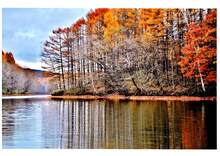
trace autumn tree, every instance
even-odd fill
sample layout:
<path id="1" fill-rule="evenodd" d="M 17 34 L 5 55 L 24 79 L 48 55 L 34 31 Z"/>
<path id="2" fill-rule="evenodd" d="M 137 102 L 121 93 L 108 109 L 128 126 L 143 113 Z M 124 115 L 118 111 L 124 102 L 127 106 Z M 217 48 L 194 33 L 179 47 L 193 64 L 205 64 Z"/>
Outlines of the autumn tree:
<path id="1" fill-rule="evenodd" d="M 87 13 L 85 18 L 81 18 L 77 20 L 69 27 L 55 29 L 45 43 L 42 54 L 42 61 L 47 70 L 57 73 L 58 85 L 60 89 L 65 89 L 68 93 L 79 94 L 107 94 L 111 93 L 128 94 L 168 95 L 185 94 L 194 84 L 201 83 L 204 91 L 206 86 L 215 83 L 216 67 L 216 34 L 214 10 L 200 9 L 147 9 L 143 8 L 139 9 L 123 8 L 112 9 L 100 8 L 96 9 L 92 9 Z"/>
<path id="2" fill-rule="evenodd" d="M 59 84 L 59 88 L 66 88 L 65 85 L 65 68 L 64 59 L 63 42 L 64 38 L 63 37 L 64 30 L 60 28 L 56 29 L 58 30 L 54 30 L 53 29 L 52 34 L 47 41 L 45 41 L 42 53 L 41 55 L 42 55 L 43 68 L 44 68 L 55 73 L 58 73 Z"/>
<path id="3" fill-rule="evenodd" d="M 192 23 L 189 25 L 189 29 L 185 36 L 186 43 L 182 50 L 183 55 L 181 60 L 179 63 L 181 70 L 184 75 L 185 76 L 189 78 L 194 78 L 200 81 L 202 88 L 202 89 L 205 93 L 206 89 L 205 85 L 208 85 L 209 83 L 216 82 L 216 10 L 213 10 L 207 14 L 205 18 L 200 24 Z"/>

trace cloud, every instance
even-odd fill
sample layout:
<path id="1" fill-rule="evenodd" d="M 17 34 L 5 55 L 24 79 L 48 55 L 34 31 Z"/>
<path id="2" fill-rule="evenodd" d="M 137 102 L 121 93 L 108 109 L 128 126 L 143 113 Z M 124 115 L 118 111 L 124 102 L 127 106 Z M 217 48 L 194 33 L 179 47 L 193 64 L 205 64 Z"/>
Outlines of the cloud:
<path id="1" fill-rule="evenodd" d="M 37 36 L 38 35 L 32 32 L 18 32 L 15 34 L 19 37 L 22 37 L 33 38 Z"/>
<path id="2" fill-rule="evenodd" d="M 81 17 L 86 16 L 86 12 L 91 9 L 67 8 L 56 8 L 52 9 L 44 8 L 43 9 L 39 8 L 2 8 L 2 24 L 3 36 L 2 41 L 4 50 L 12 52 L 16 60 L 18 60 L 29 63 L 30 67 L 35 67 L 36 65 L 30 62 L 36 62 L 40 59 L 42 48 L 42 43 L 46 40 L 53 29 L 57 29 L 59 27 L 71 26 L 73 22 Z"/>

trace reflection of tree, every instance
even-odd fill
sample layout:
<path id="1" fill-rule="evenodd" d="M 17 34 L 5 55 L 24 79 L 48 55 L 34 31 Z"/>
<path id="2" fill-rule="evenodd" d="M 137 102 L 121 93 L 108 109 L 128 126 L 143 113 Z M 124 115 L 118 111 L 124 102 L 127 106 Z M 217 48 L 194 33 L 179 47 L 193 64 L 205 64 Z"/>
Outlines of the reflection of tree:
<path id="1" fill-rule="evenodd" d="M 204 115 L 205 107 L 204 105 L 198 108 L 199 107 L 194 107 L 191 105 L 185 105 L 183 106 L 187 107 L 183 113 L 184 118 L 182 119 L 181 124 L 182 145 L 182 148 L 188 148 L 186 149 L 197 148 L 202 148 L 206 147 L 206 131 Z M 200 105 L 197 103 L 195 103 L 195 105 Z"/>
<path id="2" fill-rule="evenodd" d="M 118 103 L 93 101 L 89 102 L 81 101 L 66 101 L 65 103 L 60 105 L 58 118 L 60 125 L 60 147 L 65 148 L 167 148 L 167 142 L 168 137 L 163 137 L 167 134 L 166 130 L 167 122 L 165 117 L 166 113 L 166 105 L 163 103 L 159 104 L 151 103 L 153 104 L 135 103 L 131 102 L 122 104 Z"/>
<path id="3" fill-rule="evenodd" d="M 58 143 L 56 144 L 48 143 L 47 147 L 72 148 L 152 148 L 156 149 L 161 148 L 205 148 L 207 139 L 206 134 L 205 116 L 206 106 L 192 103 L 174 102 L 125 102 L 95 101 L 53 101 L 44 112 L 44 123 L 47 130 L 44 132 L 46 141 L 53 139 Z"/>
<path id="4" fill-rule="evenodd" d="M 3 103 L 2 108 L 2 133 L 3 139 L 2 137 L 3 145 L 4 148 L 4 141 L 6 141 L 8 136 L 13 136 L 15 131 L 15 124 L 14 126 L 15 120 L 15 116 L 10 112 L 15 112 L 17 106 L 15 105 L 14 104 L 12 99 L 8 99 L 10 100 L 3 100 L 2 103 Z"/>
<path id="5" fill-rule="evenodd" d="M 6 149 L 7 148 L 34 148 L 38 147 L 39 149 L 41 142 L 38 140 L 41 140 L 41 130 L 40 132 L 41 124 L 41 119 L 39 115 L 40 111 L 38 103 L 42 103 L 43 104 L 41 100 L 36 100 L 38 101 L 26 99 L 7 99 L 3 100 L 3 121 L 2 119 L 3 125 L 2 123 L 3 131 L 3 143 Z"/>
<path id="6" fill-rule="evenodd" d="M 181 113 L 184 105 L 180 102 L 174 101 L 176 102 L 171 101 L 167 101 L 167 117 L 166 117 L 168 121 L 168 139 L 169 143 L 168 148 L 173 149 L 177 149 L 181 148 L 181 137 L 180 128 L 181 124 L 180 123 L 180 119 L 183 117 Z"/>

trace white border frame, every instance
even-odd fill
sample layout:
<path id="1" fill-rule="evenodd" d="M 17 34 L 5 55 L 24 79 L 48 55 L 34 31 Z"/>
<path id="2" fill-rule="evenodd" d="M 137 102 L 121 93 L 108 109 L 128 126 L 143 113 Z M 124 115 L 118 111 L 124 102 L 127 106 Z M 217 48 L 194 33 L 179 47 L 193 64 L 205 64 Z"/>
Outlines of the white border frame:
<path id="1" fill-rule="evenodd" d="M 217 3 L 220 0 L 1 0 L 0 3 L 1 10 L 0 11 L 0 27 L 1 29 L 0 34 L 1 38 L 0 47 L 2 50 L 2 8 L 104 8 L 102 7 L 111 8 L 217 8 L 217 34 L 219 30 L 219 23 L 220 19 L 219 18 L 220 13 Z M 195 155 L 198 154 L 202 156 L 205 156 L 209 154 L 214 155 L 219 155 L 219 150 L 150 150 L 151 149 L 143 150 L 83 150 L 58 150 L 60 149 L 52 150 L 53 149 L 48 150 L 44 149 L 38 150 L 23 150 L 19 149 L 15 150 L 8 150 L 2 149 L 4 150 L 0 150 L 0 155 L 34 155 L 38 156 L 42 154 L 59 156 L 62 155 L 88 155 L 92 154 L 97 155 L 120 155 L 124 154 L 129 155 L 138 155 L 154 154 L 181 155 L 191 154 Z M 218 105 L 220 99 L 219 95 L 220 89 L 219 85 L 217 85 L 217 133 L 219 129 L 219 118 L 220 108 Z M 217 63 L 217 78 L 218 84 L 220 82 L 219 71 L 220 73 L 219 63 Z M 219 149 L 220 148 L 219 143 L 219 134 L 217 134 L 217 147 Z M 2 116 L 2 109 L 1 100 L 0 105 L 0 116 Z M 217 43 L 219 46 L 219 35 L 217 35 Z M 2 71 L 2 63 L 0 63 L 0 71 Z M 0 77 L 0 85 L 1 85 L 2 81 L 2 77 Z M 0 132 L 0 139 L 2 138 L 2 133 Z M 0 142 L 0 149 L 2 146 L 1 140 Z M 217 60 L 220 59 L 218 54 L 217 56 Z M 219 53 L 219 48 L 217 48 L 217 53 Z M 0 120 L 0 124 L 2 126 L 2 120 Z M 3 89 L 0 87 L 0 93 Z M 2 129 L 0 125 L 0 131 L 2 132 Z M 2 61 L 2 56 L 0 62 Z"/>

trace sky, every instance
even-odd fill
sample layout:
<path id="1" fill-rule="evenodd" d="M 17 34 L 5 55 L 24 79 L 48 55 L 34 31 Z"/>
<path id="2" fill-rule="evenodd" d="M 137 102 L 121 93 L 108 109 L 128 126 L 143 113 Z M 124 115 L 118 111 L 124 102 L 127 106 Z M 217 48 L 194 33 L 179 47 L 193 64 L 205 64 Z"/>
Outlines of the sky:
<path id="1" fill-rule="evenodd" d="M 43 42 L 48 38 L 53 29 L 60 27 L 64 27 L 69 26 L 75 21 L 81 17 L 85 17 L 86 13 L 91 9 L 81 9 L 77 8 L 71 9 L 67 8 L 51 9 L 43 8 L 45 9 L 19 8 L 2 8 L 2 16 L 3 20 L 2 24 L 3 38 L 2 37 L 3 50 L 8 52 L 12 52 L 15 58 L 16 62 L 20 65 L 24 67 L 28 67 L 34 69 L 42 69 L 41 67 L 40 56 L 42 49 Z"/>

